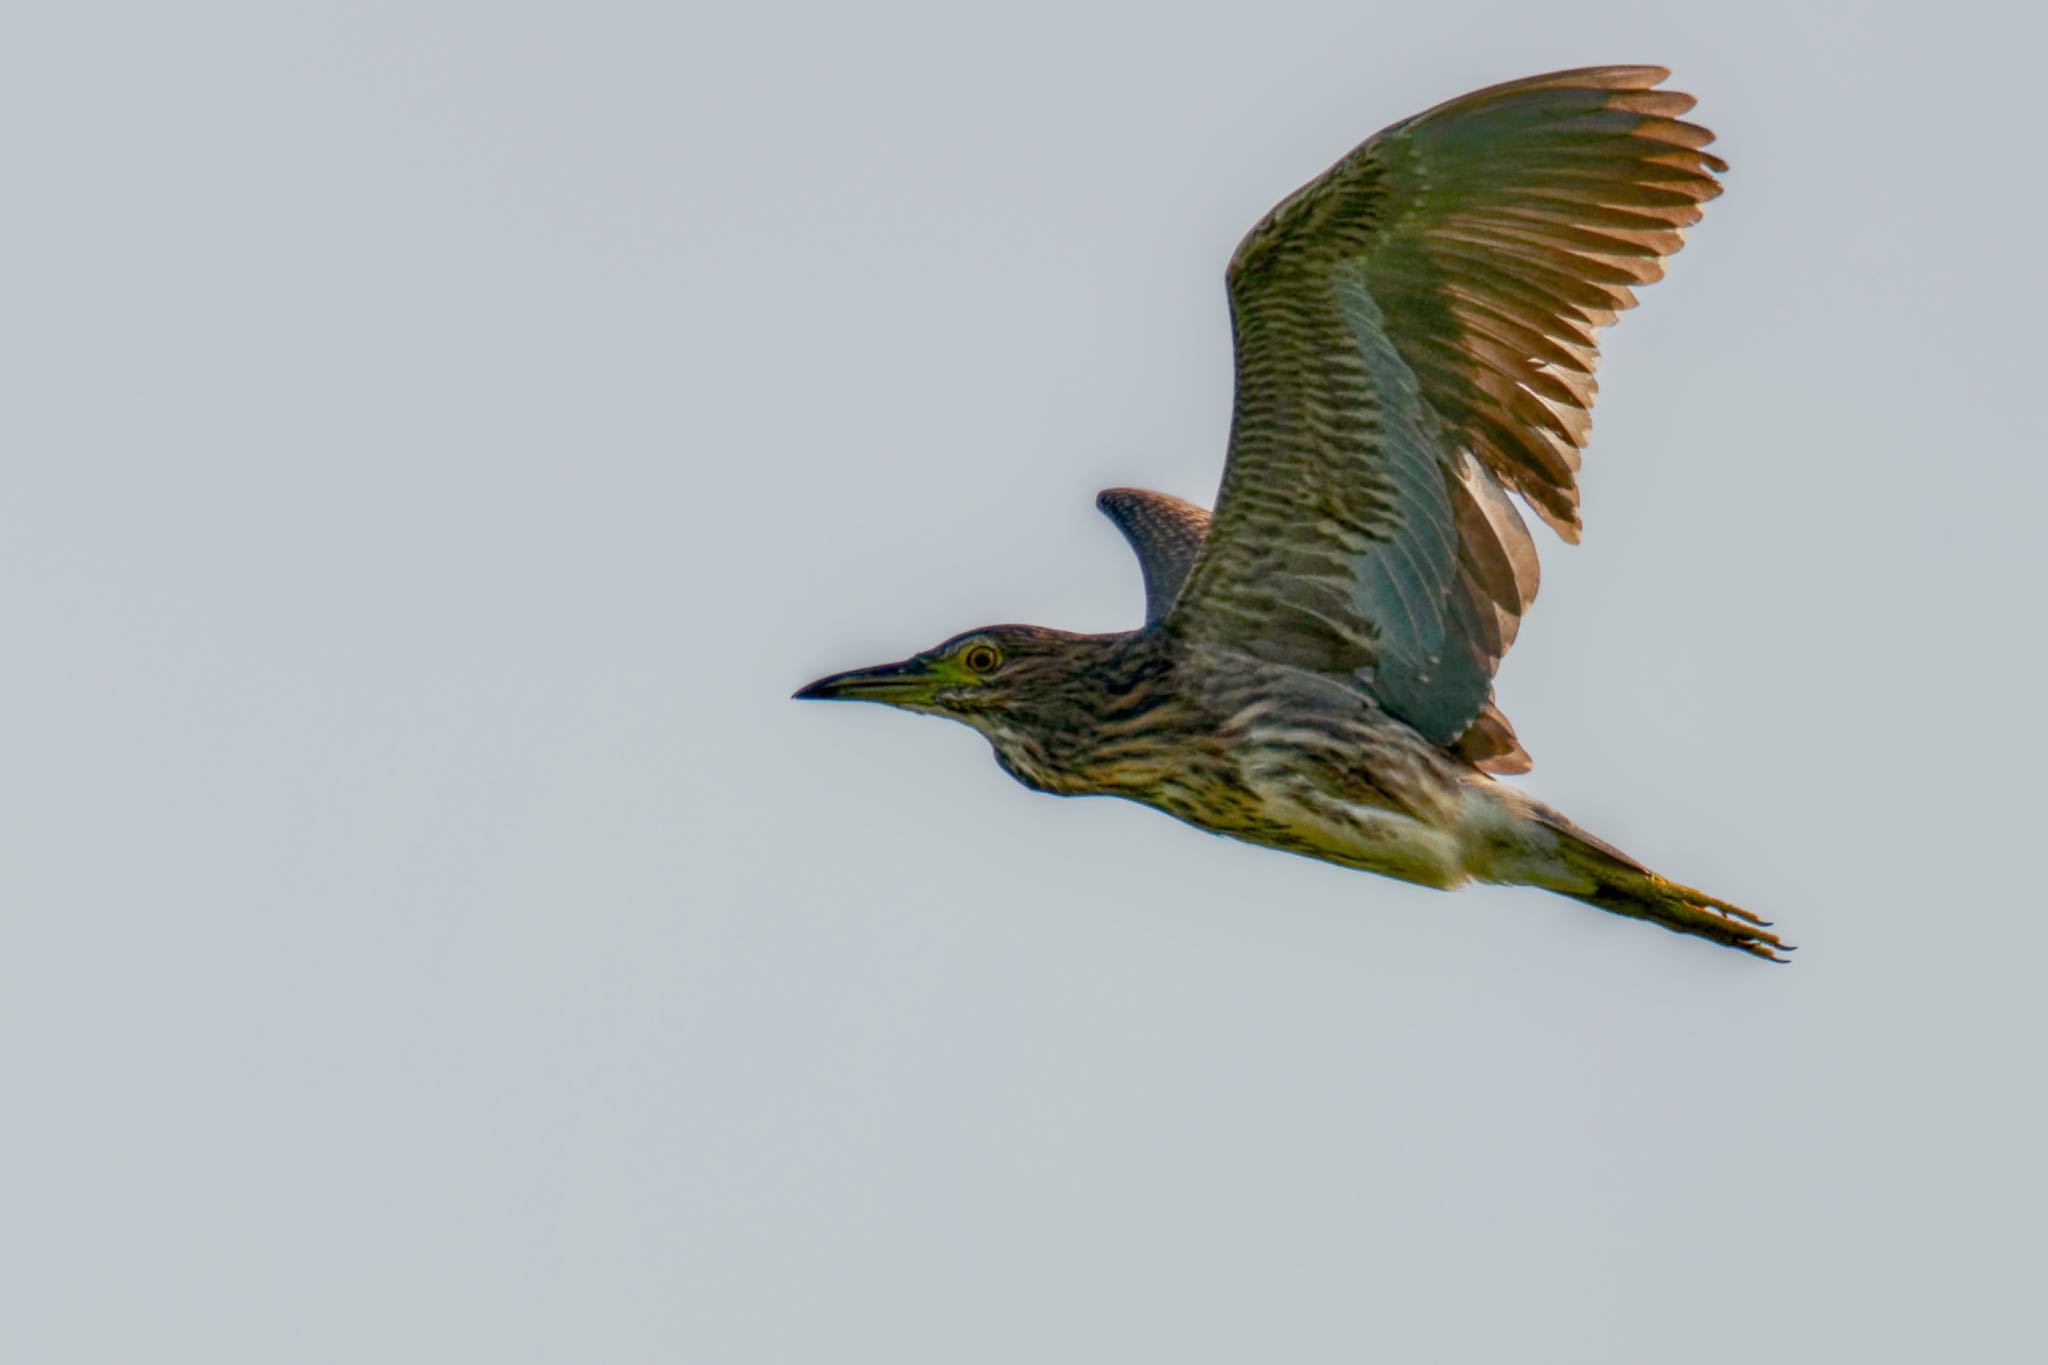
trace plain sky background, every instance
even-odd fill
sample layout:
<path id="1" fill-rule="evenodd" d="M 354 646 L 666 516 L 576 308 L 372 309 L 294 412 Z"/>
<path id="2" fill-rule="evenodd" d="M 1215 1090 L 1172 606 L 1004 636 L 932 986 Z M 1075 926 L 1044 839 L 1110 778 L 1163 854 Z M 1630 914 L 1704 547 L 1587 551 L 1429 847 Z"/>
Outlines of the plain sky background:
<path id="1" fill-rule="evenodd" d="M 2044 272 L 2040 25 L 2011 5 L 1030 5 L 49 5 L 11 16 L 0 67 L 8 168 L 0 283 L 0 623 L 0 1296 L 0 1359 L 41 1362 L 1269 1362 L 2022 1361 L 2042 1349 L 2047 935 L 2037 875 Z M 1770 914 L 1804 951 L 1783 970 L 1523 889 L 1438 894 L 1210 838 L 1136 806 L 1028 794 L 964 728 L 786 698 L 817 673 L 893 658 L 991 620 L 1116 630 L 1139 618 L 1139 574 L 1091 496 L 1112 483 L 1212 498 L 1231 401 L 1222 263 L 1264 209 L 1379 126 L 1486 82 L 1603 60 L 1670 64 L 1735 169 L 1670 275 L 1609 335 L 1578 550 L 1545 539 L 1545 587 L 1500 689 L 1538 764 L 1529 789 L 1664 872 Z"/>

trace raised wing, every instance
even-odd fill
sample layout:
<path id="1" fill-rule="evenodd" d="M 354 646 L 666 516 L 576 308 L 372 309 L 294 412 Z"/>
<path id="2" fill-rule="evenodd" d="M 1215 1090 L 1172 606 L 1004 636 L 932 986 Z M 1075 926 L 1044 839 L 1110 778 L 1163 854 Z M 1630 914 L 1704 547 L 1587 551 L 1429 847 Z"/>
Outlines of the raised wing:
<path id="1" fill-rule="evenodd" d="M 1165 615 L 1181 588 L 1196 557 L 1209 522 L 1209 513 L 1203 508 L 1163 493 L 1133 488 L 1113 488 L 1099 494 L 1095 504 L 1122 532 L 1139 559 L 1146 595 L 1146 624 L 1154 623 Z"/>
<path id="2" fill-rule="evenodd" d="M 1579 535 L 1576 474 L 1594 395 L 1595 335 L 1654 280 L 1718 186 L 1708 130 L 1680 120 L 1693 98 L 1651 89 L 1669 74 L 1656 67 L 1603 67 L 1540 76 L 1478 91 L 1382 131 L 1282 203 L 1241 242 L 1228 271 L 1237 378 L 1230 453 L 1210 532 L 1166 623 L 1171 630 L 1291 665 L 1361 677 L 1387 709 L 1443 745 L 1471 730 L 1539 581 L 1534 545 L 1506 490 L 1512 490 L 1568 541 Z"/>

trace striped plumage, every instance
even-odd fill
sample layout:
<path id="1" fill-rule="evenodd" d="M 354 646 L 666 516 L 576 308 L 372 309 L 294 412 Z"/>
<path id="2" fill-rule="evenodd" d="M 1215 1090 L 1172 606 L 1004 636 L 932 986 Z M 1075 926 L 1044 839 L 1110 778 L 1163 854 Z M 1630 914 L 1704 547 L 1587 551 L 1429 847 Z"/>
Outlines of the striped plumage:
<path id="1" fill-rule="evenodd" d="M 1752 915 L 1659 877 L 1487 773 L 1527 770 L 1528 759 L 1492 698 L 1492 678 L 1538 588 L 1537 552 L 1510 493 L 1570 541 L 1579 533 L 1576 472 L 1594 395 L 1595 334 L 1653 280 L 1718 187 L 1708 131 L 1681 120 L 1692 98 L 1655 89 L 1661 68 L 1605 67 L 1541 76 L 1476 92 L 1382 131 L 1277 207 L 1240 244 L 1227 272 L 1238 371 L 1229 456 L 1215 514 L 1145 490 L 1109 490 L 1098 501 L 1138 550 L 1147 590 L 1146 626 L 1128 634 L 1089 637 L 1015 625 L 970 632 L 907 662 L 825 678 L 798 695 L 868 699 L 951 716 L 987 734 L 1005 770 L 1041 791 L 1126 796 L 1223 834 L 1429 885 L 1451 887 L 1470 879 L 1529 883 L 1771 958 L 1781 945 Z"/>

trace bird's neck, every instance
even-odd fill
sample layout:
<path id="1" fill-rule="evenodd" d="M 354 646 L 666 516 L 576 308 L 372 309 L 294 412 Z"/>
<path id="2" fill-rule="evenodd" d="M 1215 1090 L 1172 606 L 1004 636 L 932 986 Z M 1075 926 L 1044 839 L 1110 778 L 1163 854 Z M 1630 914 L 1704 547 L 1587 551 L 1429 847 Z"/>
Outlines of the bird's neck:
<path id="1" fill-rule="evenodd" d="M 1154 630 L 1092 639 L 1076 650 L 1061 670 L 1019 697 L 984 728 L 1004 769 L 1027 786 L 1057 794 L 1138 796 L 1157 787 L 1172 770 L 1176 746 L 1162 742 L 1163 735 L 1177 726 L 1188 704 L 1175 686 L 1176 655 L 1171 641 Z"/>

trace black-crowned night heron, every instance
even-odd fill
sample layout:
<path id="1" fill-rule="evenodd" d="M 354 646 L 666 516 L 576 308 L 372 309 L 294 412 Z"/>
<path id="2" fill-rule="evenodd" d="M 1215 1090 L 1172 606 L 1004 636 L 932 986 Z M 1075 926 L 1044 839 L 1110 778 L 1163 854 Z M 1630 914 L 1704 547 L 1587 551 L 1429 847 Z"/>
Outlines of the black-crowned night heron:
<path id="1" fill-rule="evenodd" d="M 1492 698 L 1492 678 L 1538 588 L 1538 555 L 1510 492 L 1569 542 L 1580 534 L 1576 474 L 1594 396 L 1595 335 L 1652 282 L 1719 187 L 1707 129 L 1681 120 L 1693 98 L 1653 88 L 1669 74 L 1656 67 L 1602 67 L 1539 76 L 1475 92 L 1382 131 L 1274 209 L 1237 247 L 1226 277 L 1235 335 L 1236 392 L 1228 458 L 1214 516 L 1163 494 L 1118 488 L 1098 499 L 1139 553 L 1148 618 L 1134 633 L 1089 636 L 1015 624 L 972 630 L 903 662 L 821 678 L 798 697 L 868 700 L 954 718 L 985 734 L 1006 771 L 1038 791 L 1125 796 L 1217 833 L 1439 888 L 1479 880 L 1532 885 L 1771 959 L 1784 947 L 1757 917 L 1663 878 L 1490 774 L 1527 771 L 1530 761 Z"/>

